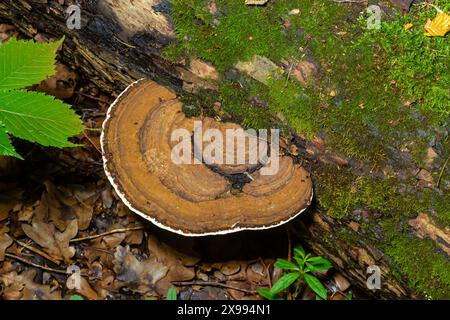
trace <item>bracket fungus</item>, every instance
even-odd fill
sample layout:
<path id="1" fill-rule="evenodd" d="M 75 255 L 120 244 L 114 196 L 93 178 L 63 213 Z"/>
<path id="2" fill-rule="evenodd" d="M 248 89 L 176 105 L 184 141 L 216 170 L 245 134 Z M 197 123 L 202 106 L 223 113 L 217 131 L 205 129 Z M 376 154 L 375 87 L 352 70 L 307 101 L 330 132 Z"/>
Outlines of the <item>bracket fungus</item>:
<path id="1" fill-rule="evenodd" d="M 105 172 L 120 198 L 133 211 L 162 228 L 187 236 L 199 236 L 229 233 L 249 229 L 266 229 L 280 225 L 294 218 L 306 209 L 311 202 L 313 193 L 312 184 L 309 173 L 287 156 L 277 156 L 279 167 L 275 174 L 264 175 L 262 171 L 270 165 L 270 161 L 253 163 L 248 160 L 251 147 L 244 153 L 247 162 L 232 164 L 214 164 L 214 159 L 203 158 L 200 162 L 196 154 L 199 142 L 192 138 L 196 135 L 196 123 L 201 122 L 204 130 L 210 127 L 215 132 L 227 132 L 229 128 L 239 129 L 239 125 L 217 122 L 210 118 L 187 118 L 182 111 L 182 104 L 177 98 L 174 92 L 150 80 L 139 80 L 128 87 L 111 106 L 104 123 L 101 139 Z M 179 139 L 174 139 L 174 133 L 179 129 L 177 138 L 183 137 L 183 131 L 191 146 L 189 150 L 184 148 L 179 154 L 194 160 L 191 164 L 174 162 L 173 151 L 180 147 Z M 205 137 L 201 137 L 200 144 L 206 149 Z M 258 138 L 258 142 L 261 146 L 268 141 Z M 220 158 L 227 157 L 230 150 L 226 150 Z"/>

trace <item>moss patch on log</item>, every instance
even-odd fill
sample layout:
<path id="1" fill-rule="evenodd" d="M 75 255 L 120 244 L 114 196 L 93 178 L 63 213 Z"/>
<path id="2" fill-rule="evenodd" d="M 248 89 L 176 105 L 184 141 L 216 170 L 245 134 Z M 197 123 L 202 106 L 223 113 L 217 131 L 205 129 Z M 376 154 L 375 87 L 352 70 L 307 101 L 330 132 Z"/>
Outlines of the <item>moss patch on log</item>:
<path id="1" fill-rule="evenodd" d="M 408 188 L 404 186 L 413 185 L 418 181 L 411 180 L 407 181 L 402 181 L 397 177 L 388 177 L 381 178 L 370 175 L 362 176 L 355 175 L 350 168 L 344 168 L 337 171 L 333 165 L 317 167 L 313 172 L 316 180 L 316 188 L 319 195 L 319 205 L 326 210 L 329 215 L 335 218 L 342 218 L 347 216 L 358 209 L 364 209 L 383 213 L 389 217 L 399 217 L 412 218 L 420 212 L 429 213 L 434 217 L 442 228 L 450 224 L 450 213 L 448 209 L 448 204 L 450 201 L 450 196 L 448 192 L 442 193 L 436 192 L 429 188 L 425 188 L 419 192 L 414 188 Z"/>
<path id="2" fill-rule="evenodd" d="M 314 173 L 319 205 L 335 218 L 351 217 L 355 210 L 362 209 L 377 213 L 400 224 L 422 212 L 430 215 L 442 226 L 448 226 L 450 219 L 448 189 L 436 187 L 437 180 L 444 186 L 450 177 L 444 163 L 450 154 L 448 132 L 450 67 L 448 53 L 450 49 L 448 38 L 428 38 L 423 35 L 422 27 L 427 19 L 435 16 L 436 12 L 421 5 L 416 6 L 406 15 L 383 16 L 381 30 L 367 30 L 364 7 L 356 5 L 349 6 L 321 0 L 271 1 L 265 6 L 245 6 L 242 0 L 174 0 L 172 6 L 178 41 L 167 48 L 164 55 L 174 61 L 198 57 L 214 64 L 224 75 L 216 91 L 206 90 L 194 95 L 185 95 L 182 99 L 189 107 L 185 112 L 204 113 L 225 119 L 229 117 L 247 127 L 268 128 L 276 124 L 287 132 L 292 129 L 310 136 L 321 134 L 334 151 L 360 161 L 372 169 L 364 175 L 356 175 L 349 169 L 321 168 Z M 434 298 L 447 297 L 450 290 L 448 259 L 444 253 L 435 250 L 431 241 L 414 239 L 408 236 L 406 229 L 386 228 L 385 249 L 401 273 L 407 276 L 412 286 Z M 298 83 L 287 71 L 282 77 L 270 79 L 266 85 L 232 71 L 235 62 L 248 60 L 255 55 L 265 56 L 279 65 L 314 59 L 321 67 L 320 79 L 306 85 Z M 430 170 L 434 186 L 429 188 L 417 188 L 417 180 L 410 175 L 399 176 L 398 172 L 407 170 L 412 161 L 418 168 L 425 167 L 427 149 L 436 138 L 440 142 L 435 146 L 439 154 Z M 450 10 L 450 0 L 441 0 L 434 3 L 445 11 Z M 407 30 L 403 26 L 411 22 L 414 26 Z M 221 108 L 213 108 L 214 102 L 220 102 Z M 378 223 L 374 217 L 366 226 Z"/>
<path id="3" fill-rule="evenodd" d="M 405 277 L 411 287 L 415 287 L 429 299 L 449 299 L 449 293 L 450 284 L 449 261 L 448 257 L 437 250 L 435 244 L 429 239 L 419 240 L 405 233 L 404 226 L 397 220 L 387 220 L 383 223 L 387 238 L 382 246 L 387 254 L 392 258 L 398 268 L 391 271 L 399 273 Z"/>
<path id="4" fill-rule="evenodd" d="M 432 10 L 415 10 L 407 16 L 396 16 L 394 20 L 383 22 L 381 30 L 365 30 L 365 16 L 357 16 L 362 7 L 354 6 L 350 7 L 318 0 L 270 2 L 266 7 L 246 6 L 239 0 L 226 1 L 220 0 L 215 1 L 216 10 L 208 9 L 208 0 L 178 0 L 173 2 L 173 13 L 179 42 L 168 47 L 165 55 L 179 57 L 181 52 L 190 57 L 196 56 L 211 62 L 222 71 L 228 70 L 238 61 L 248 60 L 254 55 L 263 55 L 278 63 L 283 60 L 301 60 L 311 56 L 321 65 L 323 73 L 320 83 L 310 88 L 304 88 L 292 79 L 275 80 L 265 88 L 257 88 L 260 95 L 268 94 L 272 99 L 269 107 L 282 112 L 293 128 L 313 134 L 320 128 L 325 129 L 336 149 L 352 157 L 380 163 L 389 158 L 389 147 L 405 148 L 414 141 L 410 151 L 418 162 L 423 158 L 424 147 L 435 133 L 430 128 L 445 121 L 449 114 L 448 98 L 449 63 L 447 53 L 450 49 L 450 45 L 446 38 L 428 38 L 423 36 L 421 27 L 427 18 L 434 14 Z M 251 110 L 246 113 L 236 108 L 235 112 L 246 122 L 258 121 Z M 412 21 L 416 25 L 410 30 L 404 30 L 403 25 Z M 438 3 L 444 9 L 450 6 L 450 1 L 446 0 Z M 299 9 L 299 14 L 288 14 L 292 9 Z"/>

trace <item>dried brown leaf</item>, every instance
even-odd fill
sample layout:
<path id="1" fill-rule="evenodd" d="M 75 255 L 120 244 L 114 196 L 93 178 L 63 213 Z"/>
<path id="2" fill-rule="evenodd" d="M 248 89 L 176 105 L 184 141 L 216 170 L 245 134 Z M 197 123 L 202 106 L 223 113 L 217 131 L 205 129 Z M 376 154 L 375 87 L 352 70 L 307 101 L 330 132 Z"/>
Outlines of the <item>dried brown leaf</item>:
<path id="1" fill-rule="evenodd" d="M 64 232 L 59 232 L 55 230 L 55 226 L 51 223 L 45 223 L 39 220 L 33 219 L 32 225 L 23 224 L 22 228 L 26 235 L 39 245 L 50 255 L 55 259 L 69 261 L 75 253 L 75 249 L 69 246 L 69 241 L 77 235 L 78 231 L 78 227 L 77 220 L 72 220 L 68 225 Z"/>
<path id="2" fill-rule="evenodd" d="M 130 251 L 129 246 L 124 247 L 118 246 L 115 253 L 114 270 L 117 275 L 117 280 L 118 280 L 132 287 L 136 287 L 154 285 L 166 275 L 168 271 L 168 268 L 153 257 L 143 261 L 139 261 Z"/>
<path id="3" fill-rule="evenodd" d="M 157 288 L 160 293 L 165 294 L 170 286 L 171 286 L 173 281 L 187 281 L 192 279 L 196 276 L 193 268 L 188 268 L 183 265 L 182 260 L 183 255 L 179 253 L 175 250 L 169 246 L 165 244 L 160 242 L 157 238 L 153 236 L 149 236 L 148 243 L 148 249 L 151 255 L 158 261 L 164 265 L 168 268 L 168 272 L 166 277 L 157 283 Z"/>
<path id="4" fill-rule="evenodd" d="M 100 300 L 101 298 L 98 294 L 91 286 L 87 280 L 83 277 L 81 277 L 80 281 L 80 285 L 79 289 L 76 290 L 77 292 L 85 297 L 90 300 Z"/>
<path id="5" fill-rule="evenodd" d="M 55 226 L 60 230 L 64 230 L 73 219 L 78 219 L 78 230 L 86 230 L 89 226 L 92 219 L 94 204 L 98 197 L 94 190 L 93 190 L 79 186 L 74 186 L 57 188 L 50 181 L 45 182 L 46 190 L 43 195 L 47 203 L 49 219 L 54 222 Z"/>
<path id="6" fill-rule="evenodd" d="M 9 230 L 9 229 L 5 227 L 1 229 L 0 230 L 0 261 L 3 261 L 5 257 L 5 252 L 8 247 L 13 244 L 13 240 L 6 232 L 10 231 Z"/>
<path id="7" fill-rule="evenodd" d="M 36 275 L 36 270 L 30 269 L 19 274 L 15 271 L 0 276 L 0 282 L 4 287 L 3 297 L 8 300 L 16 300 L 20 299 L 25 300 L 61 300 L 61 293 L 58 291 L 52 291 L 50 287 L 51 286 L 39 284 L 33 281 Z"/>

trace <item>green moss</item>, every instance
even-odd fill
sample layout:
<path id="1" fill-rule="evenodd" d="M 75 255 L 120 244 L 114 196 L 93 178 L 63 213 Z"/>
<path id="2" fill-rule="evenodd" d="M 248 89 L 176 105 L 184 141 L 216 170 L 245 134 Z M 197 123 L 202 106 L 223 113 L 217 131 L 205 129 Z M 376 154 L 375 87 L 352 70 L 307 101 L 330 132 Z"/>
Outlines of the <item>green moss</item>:
<path id="1" fill-rule="evenodd" d="M 403 233 L 399 225 L 398 221 L 386 221 L 385 226 L 386 234 L 390 236 L 383 246 L 384 250 L 393 260 L 403 276 L 406 276 L 409 285 L 416 288 L 426 296 L 431 299 L 450 299 L 450 276 L 449 261 L 448 257 L 445 253 L 437 251 L 434 243 L 429 239 L 419 240 Z M 392 272 L 399 272 L 394 269 Z"/>
<path id="2" fill-rule="evenodd" d="M 180 0 L 173 2 L 173 13 L 177 34 L 183 41 L 183 46 L 189 53 L 214 63 L 222 72 L 239 60 L 247 60 L 256 54 L 271 57 L 276 56 L 288 56 L 291 50 L 287 38 L 283 36 L 284 32 L 278 16 L 273 11 L 263 10 L 256 6 L 244 6 L 241 1 L 215 0 L 218 10 L 217 19 L 207 9 L 208 0 Z"/>
<path id="3" fill-rule="evenodd" d="M 233 82 L 227 81 L 219 87 L 219 98 L 225 112 L 226 112 L 232 115 L 234 119 L 241 123 L 246 127 L 257 129 L 267 128 L 271 127 L 272 122 L 271 111 L 266 105 L 259 104 L 258 96 L 259 89 L 262 88 L 262 85 L 253 81 L 249 80 L 252 83 L 248 86 L 249 91 L 246 91 L 240 84 Z"/>
<path id="4" fill-rule="evenodd" d="M 407 182 L 401 181 L 397 177 L 385 178 L 377 178 L 371 175 L 365 176 L 357 176 L 349 169 L 336 170 L 332 165 L 319 167 L 313 172 L 316 180 L 316 185 L 319 205 L 326 210 L 327 214 L 336 218 L 341 218 L 349 215 L 356 209 L 360 208 L 382 213 L 388 217 L 405 217 L 410 218 L 415 216 L 420 213 L 426 213 L 434 217 L 442 227 L 450 225 L 450 211 L 447 204 L 450 203 L 450 196 L 449 192 L 441 193 L 428 188 L 420 190 L 413 188 L 405 189 L 405 185 L 414 185 L 415 181 L 413 180 Z"/>
<path id="5" fill-rule="evenodd" d="M 183 103 L 183 112 L 189 117 L 204 115 L 210 116 L 214 116 L 213 104 L 217 101 L 217 92 L 213 90 L 207 90 L 203 89 L 196 93 L 198 94 L 185 93 L 179 98 Z"/>
<path id="6" fill-rule="evenodd" d="M 273 82 L 266 88 L 258 88 L 260 95 L 267 97 L 269 106 L 274 113 L 282 112 L 287 121 L 294 129 L 312 134 L 322 129 L 327 133 L 332 144 L 336 150 L 349 156 L 381 165 L 388 160 L 391 147 L 398 149 L 411 145 L 411 152 L 418 162 L 423 159 L 424 149 L 431 135 L 430 125 L 446 119 L 449 110 L 448 101 L 449 94 L 445 84 L 449 82 L 448 57 L 449 42 L 444 39 L 425 38 L 419 26 L 409 31 L 403 30 L 403 23 L 414 21 L 419 25 L 434 12 L 417 10 L 408 15 L 384 22 L 380 31 L 364 31 L 364 25 L 357 20 L 356 10 L 334 3 L 315 0 L 270 2 L 266 7 L 246 6 L 239 0 L 215 0 L 219 12 L 213 16 L 208 10 L 206 0 L 178 0 L 173 2 L 173 13 L 180 44 L 168 47 L 167 55 L 178 58 L 180 51 L 210 61 L 223 72 L 239 60 L 248 60 L 255 54 L 267 56 L 275 62 L 290 58 L 298 59 L 309 53 L 323 66 L 322 81 L 312 88 L 306 89 L 291 81 L 278 80 Z M 233 105 L 228 108 L 248 125 L 265 123 L 260 118 L 253 122 L 254 113 L 245 102 L 249 97 L 241 95 L 241 103 L 236 101 L 236 95 L 224 94 L 225 98 L 231 97 Z M 337 97 L 329 98 L 330 83 L 337 93 Z M 415 102 L 407 106 L 402 103 L 412 96 Z M 301 12 L 297 15 L 288 15 L 289 11 L 296 8 Z M 426 111 L 428 118 L 415 115 L 419 111 Z M 446 0 L 438 4 L 445 8 L 450 1 Z M 422 132 L 421 137 L 417 133 L 418 129 Z M 241 111 L 236 105 L 243 105 Z"/>
<path id="7" fill-rule="evenodd" d="M 397 155 L 408 152 L 418 166 L 424 165 L 425 153 L 439 126 L 446 130 L 450 110 L 448 85 L 450 81 L 449 38 L 428 38 L 423 35 L 422 27 L 426 19 L 435 15 L 434 9 L 428 10 L 418 5 L 409 14 L 384 17 L 381 30 L 366 30 L 364 17 L 358 18 L 362 7 L 337 4 L 331 1 L 311 0 L 285 0 L 271 1 L 265 6 L 245 6 L 242 0 L 215 0 L 219 13 L 212 15 L 207 8 L 208 0 L 173 0 L 173 9 L 178 41 L 167 48 L 165 54 L 175 62 L 184 57 L 199 57 L 212 63 L 221 71 L 229 71 L 238 60 L 248 60 L 255 54 L 265 56 L 278 64 L 286 60 L 300 60 L 312 57 L 321 67 L 320 79 L 305 87 L 286 75 L 269 81 L 266 86 L 243 75 L 226 76 L 218 85 L 218 91 L 206 91 L 193 96 L 187 95 L 183 98 L 189 108 L 184 111 L 192 115 L 206 114 L 234 120 L 254 129 L 280 127 L 287 132 L 292 129 L 312 136 L 321 133 L 334 151 L 359 160 L 375 172 L 382 168 L 395 172 L 401 171 L 406 164 Z M 358 208 L 378 213 L 397 222 L 410 219 L 419 213 L 428 213 L 442 226 L 448 226 L 450 219 L 448 190 L 416 189 L 416 180 L 401 181 L 397 176 L 378 178 L 370 174 L 357 176 L 347 169 L 337 170 L 330 165 L 314 172 L 319 205 L 335 218 L 342 218 L 350 215 Z M 422 241 L 408 237 L 404 230 L 398 231 L 398 239 L 392 229 L 387 228 L 386 249 L 403 274 L 407 275 L 412 286 L 435 297 L 441 297 L 448 286 L 448 263 L 429 240 Z M 450 0 L 441 0 L 434 3 L 445 10 L 450 10 Z M 444 142 L 441 166 L 448 155 L 448 145 Z M 212 107 L 217 100 L 222 104 L 219 112 Z M 403 25 L 410 22 L 414 24 L 413 29 L 405 30 Z M 434 167 L 432 174 L 436 179 L 441 169 Z M 443 170 L 442 181 L 448 181 L 448 172 Z M 291 9 L 299 9 L 299 14 L 289 15 Z M 374 221 L 367 221 L 368 231 Z M 423 266 L 428 271 L 417 270 Z"/>
<path id="8" fill-rule="evenodd" d="M 179 45 L 180 44 L 176 42 L 170 44 L 165 47 L 162 53 L 162 57 L 174 63 L 178 62 L 185 57 L 185 53 L 183 47 Z"/>
<path id="9" fill-rule="evenodd" d="M 416 102 L 419 109 L 438 119 L 445 120 L 449 114 L 449 102 L 450 94 L 448 90 L 448 83 L 450 83 L 450 58 L 448 54 L 450 50 L 450 43 L 446 37 L 424 37 L 422 27 L 428 18 L 432 19 L 437 14 L 434 9 L 424 10 L 422 5 L 414 6 L 407 15 L 398 15 L 394 21 L 385 21 L 380 30 L 368 31 L 357 41 L 356 45 L 370 44 L 382 51 L 387 58 L 384 65 L 386 72 L 390 79 L 396 82 L 396 86 L 402 93 L 405 99 L 410 99 Z M 446 13 L 450 8 L 450 1 L 445 0 L 436 2 Z M 410 22 L 414 26 L 406 32 L 403 26 Z"/>
<path id="10" fill-rule="evenodd" d="M 317 181 L 316 185 L 319 204 L 328 214 L 336 218 L 341 218 L 350 214 L 356 209 L 361 208 L 377 212 L 382 212 L 389 216 L 402 216 L 411 217 L 419 212 L 428 211 L 431 199 L 437 193 L 424 190 L 420 195 L 414 190 L 410 191 L 400 190 L 399 186 L 403 184 L 396 178 L 387 178 L 381 179 L 370 175 L 366 176 L 357 176 L 349 169 L 336 170 L 333 166 L 322 167 L 313 173 Z"/>

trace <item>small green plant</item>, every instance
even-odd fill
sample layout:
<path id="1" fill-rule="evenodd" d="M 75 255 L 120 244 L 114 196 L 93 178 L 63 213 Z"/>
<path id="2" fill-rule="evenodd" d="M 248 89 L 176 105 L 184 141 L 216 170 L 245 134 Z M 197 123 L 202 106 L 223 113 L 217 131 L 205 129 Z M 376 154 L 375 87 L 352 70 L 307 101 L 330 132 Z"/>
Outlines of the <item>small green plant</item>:
<path id="1" fill-rule="evenodd" d="M 332 265 L 328 260 L 321 257 L 311 257 L 311 254 L 306 254 L 304 249 L 300 246 L 294 247 L 294 255 L 293 260 L 296 262 L 291 262 L 284 259 L 278 259 L 274 265 L 276 267 L 290 272 L 284 275 L 273 285 L 271 289 L 259 289 L 258 293 L 266 299 L 274 300 L 281 299 L 280 293 L 281 293 L 293 285 L 294 285 L 293 300 L 297 297 L 303 284 L 306 283 L 316 294 L 316 299 L 327 299 L 327 290 L 323 285 L 318 278 L 313 275 L 313 272 L 330 269 Z"/>
<path id="2" fill-rule="evenodd" d="M 167 300 L 177 300 L 177 293 L 175 287 L 173 287 L 173 286 L 169 288 L 167 292 L 166 299 Z"/>
<path id="3" fill-rule="evenodd" d="M 38 143 L 44 146 L 63 147 L 77 146 L 66 139 L 81 132 L 84 128 L 79 118 L 69 106 L 58 100 L 39 92 L 27 91 L 25 88 L 38 83 L 44 79 L 55 74 L 55 61 L 56 53 L 64 39 L 50 43 L 38 43 L 31 41 L 20 41 L 13 38 L 0 47 L 0 156 L 12 156 L 22 159 L 11 143 L 10 136 L 14 136 L 28 141 Z"/>

